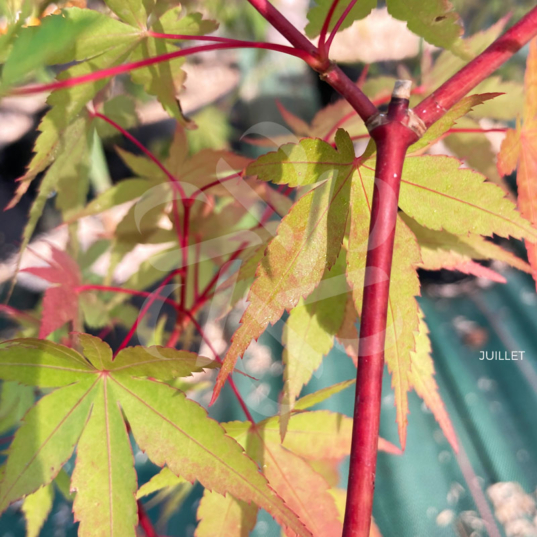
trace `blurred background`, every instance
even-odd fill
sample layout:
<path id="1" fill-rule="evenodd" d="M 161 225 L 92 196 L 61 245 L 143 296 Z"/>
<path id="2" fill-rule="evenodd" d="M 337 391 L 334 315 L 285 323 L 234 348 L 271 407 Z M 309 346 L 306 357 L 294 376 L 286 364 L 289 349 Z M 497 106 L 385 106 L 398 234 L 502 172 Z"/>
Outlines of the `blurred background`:
<path id="1" fill-rule="evenodd" d="M 403 456 L 379 453 L 374 517 L 384 537 L 478 537 L 482 536 L 537 537 L 536 487 L 537 483 L 537 297 L 531 276 L 496 263 L 492 268 L 507 278 L 506 285 L 450 271 L 421 272 L 422 295 L 420 299 L 431 333 L 437 381 L 463 448 L 455 457 L 432 415 L 415 394 L 411 393 L 407 448 Z M 298 59 L 259 50 L 215 51 L 189 59 L 181 108 L 199 127 L 188 132 L 189 150 L 229 148 L 253 158 L 273 149 L 292 132 L 283 119 L 279 104 L 309 124 L 321 109 L 337 102 L 338 96 Z M 413 77 L 430 92 L 436 82 L 419 75 L 439 52 L 408 31 L 405 24 L 391 19 L 380 1 L 378 10 L 336 37 L 331 55 L 355 81 L 367 70 L 365 91 L 371 98 L 390 92 L 394 77 Z M 22 175 L 31 157 L 38 122 L 46 109 L 45 94 L 20 98 L 6 98 L 0 102 L 0 207 L 5 207 L 15 192 L 15 180 Z M 248 352 L 242 367 L 260 381 L 240 377 L 237 382 L 257 420 L 276 413 L 281 383 L 281 349 L 278 325 Z M 194 534 L 197 504 L 202 490 L 199 485 L 187 490 L 180 486 L 145 497 L 147 509 L 161 535 L 188 537 Z M 182 2 L 221 22 L 217 35 L 285 43 L 244 0 L 207 0 L 203 2 Z M 454 0 L 453 5 L 464 21 L 466 37 L 487 28 L 509 14 L 512 25 L 535 4 L 533 0 Z M 0 291 L 6 295 L 22 231 L 39 181 L 34 182 L 17 207 L 0 214 Z M 138 106 L 139 125 L 130 132 L 159 155 L 169 145 L 175 126 L 156 102 L 143 97 Z M 114 143 L 136 152 L 127 141 L 116 139 L 96 144 L 91 179 L 94 193 L 132 174 L 114 151 Z M 492 122 L 476 117 L 467 120 L 485 126 L 513 126 L 522 108 L 522 87 L 527 49 L 523 50 L 498 73 L 512 85 L 506 87 L 515 97 Z M 483 139 L 485 159 L 478 162 L 465 152 L 464 139 L 454 136 L 434 147 L 433 152 L 457 156 L 495 181 L 495 156 L 503 135 L 496 133 Z M 341 347 L 336 345 L 303 393 L 307 393 L 355 376 L 355 368 Z M 60 494 L 56 494 L 54 509 L 40 535 L 60 537 L 77 535 L 69 502 Z M 42 240 L 64 245 L 66 240 L 55 228 L 61 221 L 51 198 L 44 211 L 34 237 L 34 249 Z M 390 378 L 386 374 L 380 435 L 398 444 Z M 32 279 L 20 280 L 9 303 L 22 310 L 34 307 L 42 290 Z M 0 537 L 25 536 L 25 523 L 16 504 L 0 518 Z M 307 0 L 282 0 L 274 2 L 299 29 L 306 25 Z M 220 421 L 242 419 L 241 412 L 228 391 L 210 411 Z M 354 393 L 352 387 L 316 407 L 352 415 Z M 281 532 L 269 516 L 262 512 L 252 536 L 275 537 Z M 147 481 L 158 471 L 141 451 L 134 454 L 140 483 Z M 524 361 L 480 361 L 481 351 L 498 352 L 524 351 Z M 126 78 L 116 79 L 114 91 L 141 95 L 137 88 Z M 14 325 L 4 310 L 0 322 L 2 338 L 9 338 Z M 12 415 L 0 414 L 0 433 L 8 438 L 13 422 Z M 126 333 L 119 329 L 106 336 L 110 345 L 118 344 Z M 522 243 L 502 241 L 503 245 L 524 258 Z M 214 325 L 211 337 L 225 341 L 231 335 Z M 347 463 L 340 468 L 340 486 L 346 486 Z M 52 79 L 54 70 L 40 72 L 42 80 Z M 508 187 L 515 193 L 514 177 L 508 177 Z M 88 227 L 88 243 L 96 240 Z M 487 516 L 494 524 L 486 530 Z"/>

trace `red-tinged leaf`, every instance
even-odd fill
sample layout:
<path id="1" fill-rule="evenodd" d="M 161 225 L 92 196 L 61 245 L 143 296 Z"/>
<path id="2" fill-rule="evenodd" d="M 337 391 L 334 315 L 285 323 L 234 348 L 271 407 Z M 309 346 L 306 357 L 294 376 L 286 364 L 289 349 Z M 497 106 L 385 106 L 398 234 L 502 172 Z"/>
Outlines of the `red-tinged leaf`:
<path id="1" fill-rule="evenodd" d="M 435 373 L 433 361 L 431 357 L 431 346 L 428 334 L 428 328 L 423 318 L 423 314 L 420 309 L 420 321 L 419 332 L 416 338 L 416 351 L 411 353 L 411 370 L 409 375 L 410 383 L 417 393 L 424 401 L 435 417 L 445 435 L 456 453 L 458 451 L 458 440 L 452 424 L 439 393 L 438 387 L 434 378 Z"/>
<path id="2" fill-rule="evenodd" d="M 195 537 L 248 537 L 256 525 L 258 508 L 253 504 L 248 504 L 244 502 L 235 500 L 229 493 L 226 497 L 206 489 L 200 502 L 197 512 L 197 518 L 199 523 L 194 533 Z"/>
<path id="3" fill-rule="evenodd" d="M 328 180 L 302 197 L 280 224 L 277 234 L 266 250 L 256 273 L 256 277 L 248 296 L 248 306 L 241 320 L 241 325 L 235 333 L 216 382 L 212 402 L 216 400 L 227 377 L 234 368 L 237 359 L 244 354 L 252 340 L 257 339 L 269 324 L 277 322 L 285 310 L 289 310 L 296 306 L 300 299 L 311 294 L 321 279 L 324 272 L 336 262 L 341 247 L 347 219 L 353 157 L 352 143 L 344 131 L 340 130 L 338 136 L 341 160 L 347 161 L 346 167 L 336 170 L 330 166 L 317 172 L 326 174 L 322 178 Z M 295 173 L 291 166 L 281 167 L 282 182 L 288 182 L 288 175 Z M 334 152 L 328 144 L 323 144 L 322 150 Z M 281 157 L 288 160 L 285 154 Z M 315 171 L 313 167 L 309 174 Z"/>
<path id="4" fill-rule="evenodd" d="M 408 407 L 407 394 L 410 388 L 408 378 L 410 367 L 410 351 L 415 349 L 415 335 L 419 324 L 417 303 L 415 297 L 421 293 L 416 268 L 421 260 L 418 244 L 413 234 L 402 220 L 398 218 L 395 234 L 394 250 L 390 284 L 385 349 L 385 359 L 392 376 L 392 384 L 395 394 L 395 402 L 399 435 L 402 448 L 405 448 Z M 362 305 L 366 256 L 369 233 L 370 208 L 372 204 L 373 183 L 360 168 L 359 175 L 353 180 L 352 191 L 351 211 L 352 215 L 347 256 L 347 278 L 352 289 L 355 307 L 360 313 Z M 388 278 L 388 275 L 371 272 L 367 277 L 372 281 Z"/>
<path id="5" fill-rule="evenodd" d="M 49 267 L 33 267 L 24 269 L 24 272 L 28 272 L 47 281 L 53 285 L 46 290 L 43 300 L 43 312 L 39 337 L 44 338 L 68 322 L 76 322 L 79 314 L 78 294 L 76 289 L 81 283 L 80 269 L 75 261 L 66 253 L 54 247 L 51 247 L 52 258 L 49 262 Z"/>
<path id="6" fill-rule="evenodd" d="M 473 275 L 482 278 L 484 278 L 497 283 L 505 283 L 507 282 L 506 278 L 497 272 L 489 268 L 472 261 L 466 261 L 458 262 L 456 261 L 450 266 L 443 267 L 448 270 L 452 270 L 461 272 L 465 274 Z"/>
<path id="7" fill-rule="evenodd" d="M 285 436 L 288 419 L 303 386 L 309 382 L 314 372 L 321 364 L 323 358 L 333 346 L 334 336 L 341 326 L 347 299 L 347 286 L 345 278 L 345 254 L 343 250 L 331 270 L 325 272 L 323 279 L 313 293 L 305 300 L 301 300 L 297 306 L 291 311 L 283 332 L 283 343 L 285 347 L 282 360 L 284 365 L 284 385 L 281 403 L 281 416 L 280 423 L 282 440 Z"/>
<path id="8" fill-rule="evenodd" d="M 250 444 L 249 452 L 253 454 L 263 468 L 271 486 L 285 502 L 299 517 L 314 537 L 342 535 L 342 526 L 334 500 L 328 492 L 329 487 L 325 480 L 303 459 L 281 446 L 279 442 L 270 442 L 266 441 L 255 446 Z M 287 531 L 285 535 L 292 537 L 295 535 L 291 532 Z"/>
<path id="9" fill-rule="evenodd" d="M 295 413 L 291 415 L 286 436 L 282 445 L 294 453 L 308 460 L 333 459 L 340 460 L 350 454 L 350 449 L 352 433 L 352 419 L 344 415 L 323 410 Z M 279 420 L 276 416 L 258 423 L 259 431 L 265 441 L 272 442 L 280 442 L 279 431 Z M 384 439 L 379 438 L 379 449 L 400 455 L 401 450 Z"/>
<path id="10" fill-rule="evenodd" d="M 147 380 L 135 380 L 122 373 L 113 375 L 114 382 L 110 386 L 125 413 L 137 442 L 155 464 L 162 466 L 166 464 L 172 472 L 192 482 L 197 479 L 204 487 L 221 494 L 231 493 L 236 499 L 253 503 L 268 511 L 279 523 L 302 536 L 310 535 L 296 516 L 271 489 L 253 461 L 246 456 L 240 446 L 232 439 L 226 436 L 218 423 L 208 418 L 205 410 L 196 403 L 187 399 L 184 394 L 164 384 Z"/>
<path id="11" fill-rule="evenodd" d="M 524 261 L 510 252 L 483 237 L 470 233 L 466 235 L 455 235 L 443 230 L 438 231 L 425 228 L 403 213 L 399 214 L 417 238 L 420 248 L 422 260 L 419 267 L 430 270 L 450 269 L 456 265 L 469 262 L 473 259 L 482 260 L 492 259 L 500 261 L 527 273 L 531 273 L 531 267 Z"/>
<path id="12" fill-rule="evenodd" d="M 71 455 L 87 420 L 94 397 L 95 378 L 90 378 L 84 381 L 70 385 L 46 395 L 26 415 L 9 449 L 5 472 L 0 487 L 0 513 L 4 511 L 11 503 L 51 482 Z"/>
<path id="13" fill-rule="evenodd" d="M 293 131 L 297 135 L 306 136 L 310 136 L 310 127 L 307 122 L 298 117 L 285 108 L 281 102 L 277 100 L 276 104 L 280 113 L 287 124 Z"/>
<path id="14" fill-rule="evenodd" d="M 530 42 L 530 49 L 527 60 L 525 80 L 525 91 L 524 118 L 522 126 L 518 125 L 516 131 L 509 130 L 498 154 L 498 165 L 500 173 L 505 174 L 512 173 L 518 161 L 517 185 L 518 189 L 518 206 L 522 215 L 530 221 L 533 225 L 537 227 L 537 88 L 537 37 Z M 527 237 L 526 244 L 529 262 L 532 268 L 532 274 L 537 286 L 537 237 Z"/>
<path id="15" fill-rule="evenodd" d="M 135 529 L 138 519 L 134 498 L 137 488 L 137 483 L 133 457 L 126 427 L 122 417 L 119 402 L 109 388 L 110 380 L 104 379 L 96 389 L 96 396 L 91 415 L 78 444 L 76 463 L 71 482 L 71 490 L 77 492 L 73 506 L 75 521 L 81 521 L 78 531 L 80 537 L 93 537 L 99 535 L 135 537 Z"/>

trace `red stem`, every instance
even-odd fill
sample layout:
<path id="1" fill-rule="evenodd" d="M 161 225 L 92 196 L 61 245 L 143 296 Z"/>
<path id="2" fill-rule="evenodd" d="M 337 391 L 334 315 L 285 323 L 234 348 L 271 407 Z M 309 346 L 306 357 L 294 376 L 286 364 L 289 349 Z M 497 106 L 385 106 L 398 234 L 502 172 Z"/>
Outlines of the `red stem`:
<path id="1" fill-rule="evenodd" d="M 32 85 L 14 89 L 10 94 L 17 95 L 23 95 L 63 89 L 76 86 L 82 84 L 92 82 L 145 67 L 198 53 L 216 50 L 240 48 L 259 48 L 271 50 L 288 54 L 301 58 L 309 64 L 317 65 L 316 59 L 301 50 L 296 50 L 286 46 L 274 44 L 249 42 L 244 42 L 248 44 L 239 45 L 234 43 L 218 43 L 196 46 L 160 55 L 135 62 L 128 63 L 93 72 L 89 74 L 44 84 Z"/>
<path id="2" fill-rule="evenodd" d="M 154 296 L 154 293 L 123 288 L 112 286 L 96 285 L 90 284 L 92 285 L 84 285 L 76 287 L 74 291 L 81 292 L 94 290 L 98 291 L 120 293 L 147 298 Z M 162 301 L 171 305 L 175 308 L 177 308 L 177 304 L 172 300 L 168 298 L 157 296 L 156 299 Z"/>
<path id="3" fill-rule="evenodd" d="M 325 50 L 327 55 L 329 54 L 330 48 L 333 40 L 339 29 L 348 15 L 355 5 L 357 0 L 352 0 L 348 5 L 336 23 L 336 24 L 332 30 L 326 44 Z"/>
<path id="4" fill-rule="evenodd" d="M 444 115 L 446 111 L 459 101 L 472 89 L 496 70 L 526 44 L 531 38 L 537 34 L 537 7 L 535 7 L 515 25 L 499 38 L 482 53 L 470 62 L 418 105 L 414 111 L 424 122 L 427 127 L 433 124 Z"/>
<path id="5" fill-rule="evenodd" d="M 328 83 L 347 100 L 365 122 L 372 116 L 377 114 L 377 109 L 369 99 L 341 70 L 338 66 L 321 57 L 317 48 L 296 28 L 267 0 L 248 0 L 251 5 L 276 29 L 295 47 L 306 52 L 318 60 L 318 64 L 312 63 L 308 64 L 320 73 L 322 79 Z"/>
<path id="6" fill-rule="evenodd" d="M 323 24 L 319 37 L 318 46 L 321 57 L 326 58 L 328 57 L 329 46 L 325 47 L 326 37 L 331 20 L 339 2 L 339 0 L 333 0 Z"/>
<path id="7" fill-rule="evenodd" d="M 147 537 L 159 537 L 151 521 L 140 500 L 138 500 L 137 503 L 138 513 L 139 525 L 142 529 Z"/>
<path id="8" fill-rule="evenodd" d="M 138 316 L 127 335 L 114 353 L 114 357 L 124 348 L 126 347 L 133 336 L 135 334 L 136 330 L 142 319 L 153 303 L 159 298 L 160 289 L 156 292 L 151 294 L 146 303 L 145 303 Z M 182 272 L 182 269 L 176 269 L 169 274 L 164 280 L 161 285 L 161 288 L 171 281 L 176 274 Z M 162 301 L 163 299 L 161 296 L 160 298 Z"/>
<path id="9" fill-rule="evenodd" d="M 182 277 L 181 275 L 182 283 L 180 293 L 180 306 L 184 309 L 186 309 L 186 290 L 188 279 L 188 252 L 190 228 L 189 229 L 190 219 L 190 212 L 193 202 L 192 198 L 184 201 L 184 206 L 183 221 L 181 246 L 182 256 Z"/>
<path id="10" fill-rule="evenodd" d="M 222 359 L 221 357 L 212 344 L 210 340 L 206 335 L 203 329 L 196 319 L 188 312 L 186 312 L 187 317 L 188 316 L 198 332 L 213 354 L 217 362 L 222 363 Z M 255 421 L 253 418 L 231 376 L 231 374 L 227 379 L 231 388 L 235 395 L 247 419 L 255 426 Z"/>
<path id="11" fill-rule="evenodd" d="M 407 112 L 408 100 L 392 98 L 388 113 L 388 122 L 374 129 L 371 134 L 377 145 L 375 187 L 372 204 L 364 289 L 360 330 L 356 395 L 348 488 L 343 537 L 368 537 L 371 520 L 378 443 L 386 322 L 399 190 L 404 159 L 408 146 L 417 139 L 417 134 L 402 124 Z M 367 273 L 386 274 L 387 278 L 375 278 L 374 282 L 368 282 Z"/>
<path id="12" fill-rule="evenodd" d="M 125 129 L 108 117 L 96 111 L 90 113 L 94 117 L 101 119 L 109 124 L 125 137 L 139 149 L 154 163 L 158 166 L 161 171 L 165 174 L 172 185 L 179 192 L 181 199 L 185 200 L 186 195 L 182 186 L 175 176 L 170 172 L 154 154 Z"/>

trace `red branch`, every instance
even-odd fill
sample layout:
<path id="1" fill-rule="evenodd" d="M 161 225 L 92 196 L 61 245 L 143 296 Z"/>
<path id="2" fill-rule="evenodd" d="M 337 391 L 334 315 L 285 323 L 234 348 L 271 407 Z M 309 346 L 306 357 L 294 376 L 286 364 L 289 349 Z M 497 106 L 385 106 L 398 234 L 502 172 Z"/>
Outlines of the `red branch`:
<path id="1" fill-rule="evenodd" d="M 286 46 L 274 44 L 250 42 L 245 42 L 245 44 L 225 43 L 218 43 L 196 46 L 160 55 L 135 62 L 128 63 L 93 72 L 89 74 L 57 81 L 45 84 L 31 85 L 14 89 L 10 94 L 17 95 L 23 95 L 63 89 L 73 87 L 82 84 L 92 82 L 145 67 L 169 61 L 177 58 L 184 57 L 197 53 L 216 50 L 242 48 L 258 48 L 272 50 L 292 55 L 301 58 L 309 64 L 316 65 L 316 59 L 303 51 L 294 49 Z"/>
<path id="2" fill-rule="evenodd" d="M 333 0 L 326 17 L 323 23 L 319 36 L 319 50 L 320 54 L 323 58 L 328 57 L 328 48 L 330 47 L 325 47 L 326 41 L 326 36 L 333 16 L 339 2 L 339 0 Z"/>
<path id="3" fill-rule="evenodd" d="M 343 537 L 364 537 L 369 535 L 372 509 L 379 430 L 386 322 L 399 190 L 404 159 L 408 146 L 417 139 L 417 135 L 403 124 L 407 113 L 408 100 L 393 98 L 388 113 L 387 123 L 372 130 L 371 134 L 377 145 L 375 188 L 372 204 L 361 321 L 354 422 L 346 510 Z M 387 278 L 375 278 L 369 283 L 367 275 L 382 274 Z"/>
<path id="4" fill-rule="evenodd" d="M 499 38 L 482 53 L 464 67 L 418 105 L 413 111 L 424 121 L 427 128 L 439 119 L 455 104 L 459 101 L 472 89 L 496 70 L 519 50 L 533 37 L 537 34 L 537 7 L 535 7 L 515 25 Z"/>

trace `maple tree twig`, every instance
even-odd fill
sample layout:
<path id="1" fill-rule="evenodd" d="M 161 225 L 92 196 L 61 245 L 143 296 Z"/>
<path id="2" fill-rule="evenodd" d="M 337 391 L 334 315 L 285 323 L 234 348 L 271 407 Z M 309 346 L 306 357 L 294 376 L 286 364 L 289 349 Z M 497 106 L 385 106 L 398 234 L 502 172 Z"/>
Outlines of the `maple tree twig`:
<path id="1" fill-rule="evenodd" d="M 452 106 L 458 102 L 471 90 L 491 74 L 510 58 L 537 34 L 537 7 L 535 7 L 516 24 L 496 40 L 485 50 L 449 79 L 413 109 L 416 115 L 429 127 L 444 115 Z"/>
<path id="2" fill-rule="evenodd" d="M 380 416 L 385 337 L 391 270 L 401 175 L 406 152 L 409 146 L 418 139 L 418 135 L 407 126 L 410 91 L 408 81 L 397 81 L 384 123 L 371 130 L 371 134 L 377 145 L 375 187 L 372 203 L 360 330 L 357 378 L 350 465 L 343 537 L 369 537 L 373 501 Z M 368 281 L 372 274 L 383 275 Z M 404 438 L 401 446 L 404 450 Z"/>
<path id="3" fill-rule="evenodd" d="M 309 62 L 310 66 L 316 70 L 324 81 L 328 83 L 347 100 L 365 122 L 378 113 L 377 108 L 365 94 L 343 72 L 338 66 L 332 63 L 326 58 L 322 58 L 317 48 L 281 13 L 267 0 L 248 0 L 251 5 L 295 47 L 318 59 L 318 63 Z"/>

